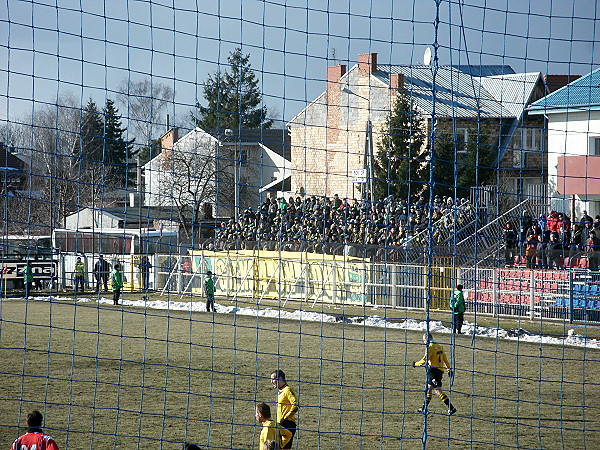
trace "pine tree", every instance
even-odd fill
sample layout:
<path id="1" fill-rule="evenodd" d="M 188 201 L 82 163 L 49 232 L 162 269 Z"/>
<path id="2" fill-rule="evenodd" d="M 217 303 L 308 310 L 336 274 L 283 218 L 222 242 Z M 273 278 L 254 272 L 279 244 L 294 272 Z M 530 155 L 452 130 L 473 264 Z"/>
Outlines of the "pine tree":
<path id="1" fill-rule="evenodd" d="M 204 129 L 215 129 L 220 130 L 246 128 L 270 128 L 273 121 L 267 118 L 267 108 L 262 103 L 262 95 L 258 86 L 259 81 L 249 62 L 250 55 L 243 55 L 240 48 L 236 48 L 228 57 L 229 69 L 222 73 L 218 71 L 208 76 L 203 89 L 205 99 L 207 103 L 206 108 L 199 103 L 195 104 L 200 115 L 191 114 L 194 124 Z"/>
<path id="2" fill-rule="evenodd" d="M 421 156 L 423 144 L 425 139 L 423 121 L 414 107 L 408 93 L 404 91 L 399 91 L 392 114 L 388 118 L 383 136 L 378 143 L 378 149 L 374 167 L 374 179 L 375 200 L 386 197 L 391 194 L 396 198 L 408 200 L 423 190 L 423 170 L 425 165 Z"/>
<path id="3" fill-rule="evenodd" d="M 431 167 L 433 167 L 433 171 L 430 184 L 433 188 L 433 194 L 441 197 L 446 196 L 454 196 L 456 181 L 457 181 L 456 172 L 460 167 L 455 165 L 456 158 L 458 154 L 457 152 L 463 147 L 455 142 L 453 134 L 447 130 L 443 130 L 435 136 L 434 157 L 429 160 L 429 163 L 424 171 L 424 178 L 429 179 Z M 427 196 L 430 194 L 428 190 L 423 193 Z"/>
<path id="4" fill-rule="evenodd" d="M 83 166 L 87 167 L 103 160 L 103 146 L 104 126 L 101 114 L 94 101 L 90 99 L 83 112 L 81 118 L 80 147 L 80 155 L 83 160 Z"/>
<path id="5" fill-rule="evenodd" d="M 128 158 L 133 146 L 133 140 L 126 141 L 126 128 L 123 128 L 120 115 L 112 100 L 107 98 L 104 110 L 104 131 L 105 153 L 104 163 L 108 166 L 109 170 L 117 176 L 117 180 L 124 182 L 128 172 Z"/>
<path id="6" fill-rule="evenodd" d="M 457 196 L 468 197 L 470 187 L 479 186 L 491 182 L 496 171 L 497 159 L 497 152 L 494 146 L 490 145 L 491 138 L 489 134 L 486 130 L 482 130 L 479 134 L 474 130 L 469 132 L 465 156 L 462 158 L 458 176 L 458 186 L 464 188 Z"/>

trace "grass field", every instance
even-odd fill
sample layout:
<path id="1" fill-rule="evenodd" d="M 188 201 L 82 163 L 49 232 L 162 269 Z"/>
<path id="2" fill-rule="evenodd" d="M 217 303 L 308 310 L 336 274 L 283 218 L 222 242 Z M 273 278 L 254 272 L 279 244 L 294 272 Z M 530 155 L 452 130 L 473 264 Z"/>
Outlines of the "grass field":
<path id="1" fill-rule="evenodd" d="M 437 334 L 437 339 L 453 357 L 457 375 L 450 395 L 459 412 L 449 419 L 443 404 L 435 397 L 430 405 L 433 413 L 426 417 L 414 411 L 423 402 L 424 371 L 410 366 L 423 355 L 422 332 L 371 327 L 345 323 L 325 323 L 223 314 L 153 310 L 64 301 L 45 302 L 10 299 L 1 302 L 0 356 L 2 375 L 0 402 L 0 443 L 7 448 L 19 432 L 17 421 L 33 409 L 45 410 L 46 428 L 62 449 L 151 448 L 179 449 L 184 439 L 207 448 L 257 448 L 258 432 L 254 419 L 254 404 L 260 400 L 275 405 L 276 395 L 268 380 L 271 371 L 279 366 L 285 370 L 289 383 L 297 389 L 301 404 L 297 449 L 376 449 L 421 448 L 424 433 L 427 437 L 427 448 L 600 448 L 600 398 L 598 378 L 600 350 L 494 339 L 458 336 L 452 349 L 447 334 Z M 560 333 L 564 325 L 551 325 Z M 407 313 L 393 312 L 399 318 Z"/>

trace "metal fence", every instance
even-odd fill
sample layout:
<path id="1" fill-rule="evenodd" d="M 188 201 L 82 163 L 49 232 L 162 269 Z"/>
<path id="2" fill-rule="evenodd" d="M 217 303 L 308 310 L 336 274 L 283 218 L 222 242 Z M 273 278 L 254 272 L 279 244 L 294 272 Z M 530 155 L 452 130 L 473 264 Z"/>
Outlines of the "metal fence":
<path id="1" fill-rule="evenodd" d="M 320 303 L 351 304 L 423 310 L 428 307 L 432 309 L 447 310 L 452 291 L 458 283 L 465 287 L 468 312 L 518 317 L 598 321 L 600 316 L 600 275 L 596 272 L 578 269 L 559 270 L 511 268 L 450 267 L 440 259 L 442 265 L 434 266 L 409 264 L 375 263 L 362 259 L 293 252 L 288 253 L 261 251 L 221 252 L 199 251 L 189 255 L 155 255 L 151 256 L 148 289 L 162 294 L 203 295 L 203 282 L 206 270 L 210 270 L 215 274 L 218 298 L 251 298 L 259 302 L 265 299 L 276 300 L 284 304 L 290 301 L 308 302 L 313 305 Z M 118 261 L 123 265 L 127 281 L 125 289 L 130 291 L 143 290 L 141 269 L 135 256 L 117 258 L 109 255 L 106 259 L 112 262 Z M 76 255 L 62 255 L 58 264 L 62 282 L 58 285 L 64 289 L 72 288 L 72 271 L 66 270 L 73 265 Z M 88 280 L 93 277 L 89 271 L 96 259 L 90 257 L 85 259 Z"/>

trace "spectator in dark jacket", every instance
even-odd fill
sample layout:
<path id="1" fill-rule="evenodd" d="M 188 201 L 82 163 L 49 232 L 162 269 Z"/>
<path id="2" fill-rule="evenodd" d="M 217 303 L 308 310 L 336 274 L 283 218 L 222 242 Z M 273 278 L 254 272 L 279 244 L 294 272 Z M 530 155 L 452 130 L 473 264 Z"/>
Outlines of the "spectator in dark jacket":
<path id="1" fill-rule="evenodd" d="M 579 223 L 582 230 L 583 236 L 583 242 L 587 242 L 589 237 L 589 232 L 591 229 L 593 225 L 593 221 L 592 217 L 588 215 L 586 210 L 584 210 L 583 213 L 582 218 L 581 218 Z"/>
<path id="2" fill-rule="evenodd" d="M 583 249 L 583 233 L 580 225 L 576 223 L 573 227 L 573 231 L 571 235 L 570 243 L 571 243 L 569 255 L 570 257 L 577 253 L 581 252 Z"/>
<path id="3" fill-rule="evenodd" d="M 519 225 L 519 240 L 521 247 L 525 247 L 527 240 L 527 234 L 533 225 L 533 220 L 531 216 L 527 210 L 523 210 Z"/>
<path id="4" fill-rule="evenodd" d="M 536 251 L 537 267 L 543 269 L 548 268 L 547 259 L 547 246 L 548 242 L 545 240 L 544 235 L 540 232 L 539 234 L 535 233 L 538 239 L 538 243 L 536 247 Z"/>
<path id="5" fill-rule="evenodd" d="M 569 216 L 563 213 L 559 214 L 560 223 L 560 227 L 559 240 L 563 245 L 563 256 L 568 255 L 568 251 L 570 246 L 571 236 L 571 221 Z"/>
<path id="6" fill-rule="evenodd" d="M 517 236 L 514 228 L 511 222 L 507 222 L 503 228 L 503 238 L 505 246 L 505 261 L 507 266 L 514 264 L 515 250 L 517 243 Z"/>
<path id="7" fill-rule="evenodd" d="M 591 227 L 593 224 L 593 220 L 591 216 L 590 217 L 585 209 L 579 223 L 582 229 Z"/>
<path id="8" fill-rule="evenodd" d="M 596 233 L 597 238 L 600 232 L 600 215 L 596 215 L 592 226 Z"/>
<path id="9" fill-rule="evenodd" d="M 551 233 L 550 237 L 550 241 L 547 245 L 547 264 L 548 268 L 554 268 L 558 269 L 562 268 L 563 262 L 564 262 L 563 253 L 562 243 L 559 242 L 558 235 L 555 233 Z"/>
<path id="10" fill-rule="evenodd" d="M 597 236 L 595 231 L 591 229 L 588 240 L 587 247 L 588 266 L 590 270 L 598 270 L 599 265 L 600 253 L 600 240 Z"/>

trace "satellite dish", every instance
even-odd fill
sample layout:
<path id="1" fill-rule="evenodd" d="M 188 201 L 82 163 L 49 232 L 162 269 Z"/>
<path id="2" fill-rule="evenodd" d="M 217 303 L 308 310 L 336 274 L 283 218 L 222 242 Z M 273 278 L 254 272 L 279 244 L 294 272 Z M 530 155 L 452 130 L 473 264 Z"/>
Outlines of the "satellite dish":
<path id="1" fill-rule="evenodd" d="M 432 56 L 432 52 L 430 47 L 427 47 L 424 52 L 423 59 L 423 63 L 425 66 L 429 66 L 431 64 Z"/>

